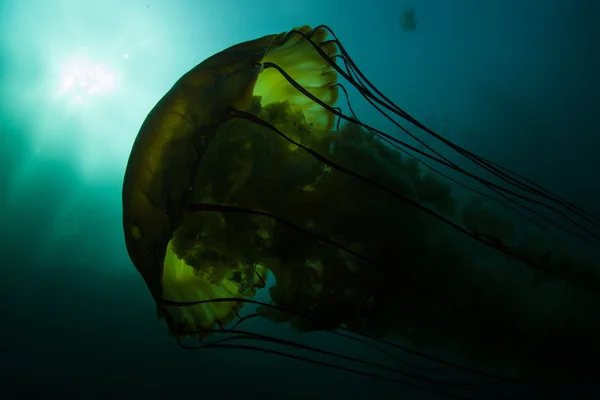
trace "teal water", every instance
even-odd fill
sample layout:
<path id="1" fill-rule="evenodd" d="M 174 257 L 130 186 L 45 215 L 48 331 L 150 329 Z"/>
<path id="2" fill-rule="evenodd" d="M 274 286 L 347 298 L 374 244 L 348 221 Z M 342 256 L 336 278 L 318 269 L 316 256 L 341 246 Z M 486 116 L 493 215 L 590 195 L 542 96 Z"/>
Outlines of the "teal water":
<path id="1" fill-rule="evenodd" d="M 111 398 L 216 398 L 285 399 L 346 397 L 350 399 L 377 398 L 435 399 L 444 397 L 419 389 L 263 353 L 218 349 L 183 351 L 168 334 L 165 323 L 156 319 L 154 302 L 125 250 L 121 222 L 121 182 L 133 140 L 147 113 L 182 74 L 209 56 L 233 44 L 304 25 L 329 24 L 366 75 L 398 105 L 452 141 L 519 172 L 592 212 L 600 213 L 599 144 L 599 5 L 592 0 L 560 1 L 382 1 L 184 1 L 144 0 L 95 2 L 46 0 L 18 1 L 0 0 L 0 235 L 2 318 L 0 389 L 11 399 L 39 398 L 43 396 L 90 399 Z M 322 333 L 301 335 L 259 320 L 254 327 L 360 357 L 390 363 L 389 358 Z M 488 392 L 514 398 L 567 398 L 538 388 L 496 383 L 483 385 Z M 415 29 L 403 29 L 402 14 L 414 7 Z M 377 119 L 373 111 L 358 104 L 357 113 Z M 453 371 L 440 371 L 439 376 L 460 379 Z M 416 356 L 399 355 L 412 362 L 421 362 Z M 463 398 L 489 398 L 469 393 Z"/>

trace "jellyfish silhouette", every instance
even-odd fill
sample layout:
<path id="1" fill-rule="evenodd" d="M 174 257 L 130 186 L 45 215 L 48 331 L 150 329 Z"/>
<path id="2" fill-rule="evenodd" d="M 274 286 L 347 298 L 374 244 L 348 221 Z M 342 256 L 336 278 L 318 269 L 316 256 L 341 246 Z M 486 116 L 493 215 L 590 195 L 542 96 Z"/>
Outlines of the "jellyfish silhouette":
<path id="1" fill-rule="evenodd" d="M 597 265 L 565 246 L 556 232 L 578 239 L 594 251 L 598 251 L 600 219 L 540 186 L 443 138 L 398 107 L 365 77 L 329 27 L 302 27 L 235 45 L 211 57 L 184 74 L 149 113 L 133 145 L 123 183 L 123 225 L 128 254 L 145 281 L 170 332 L 184 348 L 224 347 L 268 352 L 416 387 L 454 398 L 505 397 L 492 384 L 502 382 L 540 389 L 543 377 L 594 377 L 599 371 L 595 356 L 600 355 L 599 272 Z M 392 364 L 386 366 L 243 328 L 249 318 L 257 318 L 304 332 L 321 331 L 379 350 Z M 398 129 L 393 135 L 362 121 L 353 111 L 342 78 Z M 431 348 L 445 349 L 491 369 L 470 366 L 432 355 Z M 471 163 L 467 170 L 422 140 L 424 136 Z M 269 271 L 274 277 L 269 303 L 255 300 L 256 292 L 265 287 Z M 437 366 L 426 369 L 403 361 L 400 355 L 407 352 Z M 542 389 L 577 397 L 574 387 L 557 382 Z M 248 303 L 258 307 L 251 315 L 239 315 Z M 343 93 L 349 114 L 335 105 Z M 319 360 L 318 354 L 333 357 L 338 363 Z M 440 378 L 439 369 L 456 371 Z M 276 350 L 260 344 L 277 344 L 284 349 Z"/>
<path id="2" fill-rule="evenodd" d="M 405 31 L 412 31 L 416 29 L 417 21 L 416 22 L 415 9 L 411 8 L 404 11 L 403 11 L 400 17 L 400 22 L 401 28 Z"/>

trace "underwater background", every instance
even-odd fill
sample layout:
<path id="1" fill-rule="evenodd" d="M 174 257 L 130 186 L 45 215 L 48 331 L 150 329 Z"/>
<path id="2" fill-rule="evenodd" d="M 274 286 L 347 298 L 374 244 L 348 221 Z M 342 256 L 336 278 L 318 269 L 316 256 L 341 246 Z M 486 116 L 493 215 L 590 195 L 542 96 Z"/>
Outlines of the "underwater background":
<path id="1" fill-rule="evenodd" d="M 432 399 L 444 397 L 406 386 L 263 353 L 218 349 L 183 351 L 156 317 L 156 307 L 146 285 L 130 261 L 124 246 L 121 213 L 121 184 L 131 147 L 144 117 L 185 71 L 230 45 L 304 25 L 329 24 L 370 81 L 407 112 L 453 142 L 520 173 L 593 213 L 600 213 L 599 77 L 600 3 L 592 0 L 494 0 L 336 1 L 296 0 L 255 2 L 243 0 L 197 1 L 172 0 L 118 1 L 0 0 L 0 289 L 2 305 L 0 389 L 10 398 L 20 399 L 62 395 L 66 398 L 212 398 L 289 399 L 335 397 Z M 355 356 L 378 360 L 381 355 L 322 333 L 310 333 L 306 341 Z M 287 326 L 255 322 L 262 329 L 297 338 L 304 334 L 286 331 Z M 502 389 L 516 398 L 536 398 L 535 389 Z M 357 113 L 378 120 L 372 110 L 356 108 Z M 407 11 L 415 20 L 407 24 Z"/>

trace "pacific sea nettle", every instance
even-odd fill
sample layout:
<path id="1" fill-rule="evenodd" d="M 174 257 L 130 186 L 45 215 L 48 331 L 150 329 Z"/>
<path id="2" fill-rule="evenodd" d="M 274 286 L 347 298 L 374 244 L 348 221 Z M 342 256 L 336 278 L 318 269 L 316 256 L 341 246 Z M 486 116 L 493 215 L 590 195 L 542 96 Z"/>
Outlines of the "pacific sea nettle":
<path id="1" fill-rule="evenodd" d="M 526 375 L 538 370 L 592 376 L 599 371 L 594 357 L 600 354 L 599 273 L 597 265 L 567 250 L 558 234 L 548 234 L 547 230 L 570 233 L 597 250 L 600 219 L 522 177 L 446 140 L 407 114 L 368 81 L 328 27 L 304 27 L 238 44 L 210 57 L 182 76 L 147 116 L 133 145 L 123 184 L 123 224 L 128 252 L 154 297 L 160 314 L 174 335 L 200 338 L 229 329 L 244 304 L 251 301 L 272 272 L 276 283 L 270 289 L 271 302 L 258 308 L 259 315 L 302 331 L 346 331 L 376 340 L 399 338 L 413 348 L 446 348 L 478 362 L 510 366 Z M 399 129 L 392 135 L 363 122 L 359 115 L 348 115 L 336 106 L 339 95 L 347 93 L 337 80 L 342 79 Z M 474 165 L 468 171 L 421 140 L 425 136 Z M 440 172 L 442 168 L 470 181 L 469 185 Z"/>

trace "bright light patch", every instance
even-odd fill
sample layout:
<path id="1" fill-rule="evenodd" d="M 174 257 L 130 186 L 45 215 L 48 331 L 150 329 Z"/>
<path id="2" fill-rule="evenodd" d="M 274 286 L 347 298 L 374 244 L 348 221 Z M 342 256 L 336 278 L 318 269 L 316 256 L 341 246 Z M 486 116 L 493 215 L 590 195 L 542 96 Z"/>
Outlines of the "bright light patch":
<path id="1" fill-rule="evenodd" d="M 82 8 L 79 0 L 55 0 L 49 1 L 12 1 L 9 14 L 0 15 L 3 23 L 0 28 L 5 34 L 0 36 L 0 51 L 6 64 L 2 69 L 2 97 L 10 100 L 10 109 L 15 121 L 21 121 L 27 133 L 27 140 L 31 153 L 27 162 L 23 162 L 23 176 L 33 175 L 39 163 L 52 159 L 70 163 L 82 178 L 91 181 L 122 178 L 135 136 L 149 111 L 183 73 L 207 56 L 226 46 L 209 39 L 214 31 L 214 26 L 189 21 L 190 27 L 202 26 L 192 37 L 186 29 L 178 32 L 179 27 L 171 22 L 182 16 L 177 7 L 147 8 L 147 0 L 117 1 L 89 2 Z M 204 49 L 204 43 L 211 43 L 211 48 Z M 198 38 L 188 41 L 181 38 Z M 210 9 L 201 13 L 211 14 Z"/>
<path id="2" fill-rule="evenodd" d="M 58 96 L 66 97 L 71 99 L 73 103 L 80 103 L 91 96 L 103 95 L 114 91 L 116 84 L 115 74 L 107 68 L 90 60 L 83 58 L 73 58 L 65 62 L 61 69 L 60 86 L 57 92 Z"/>

